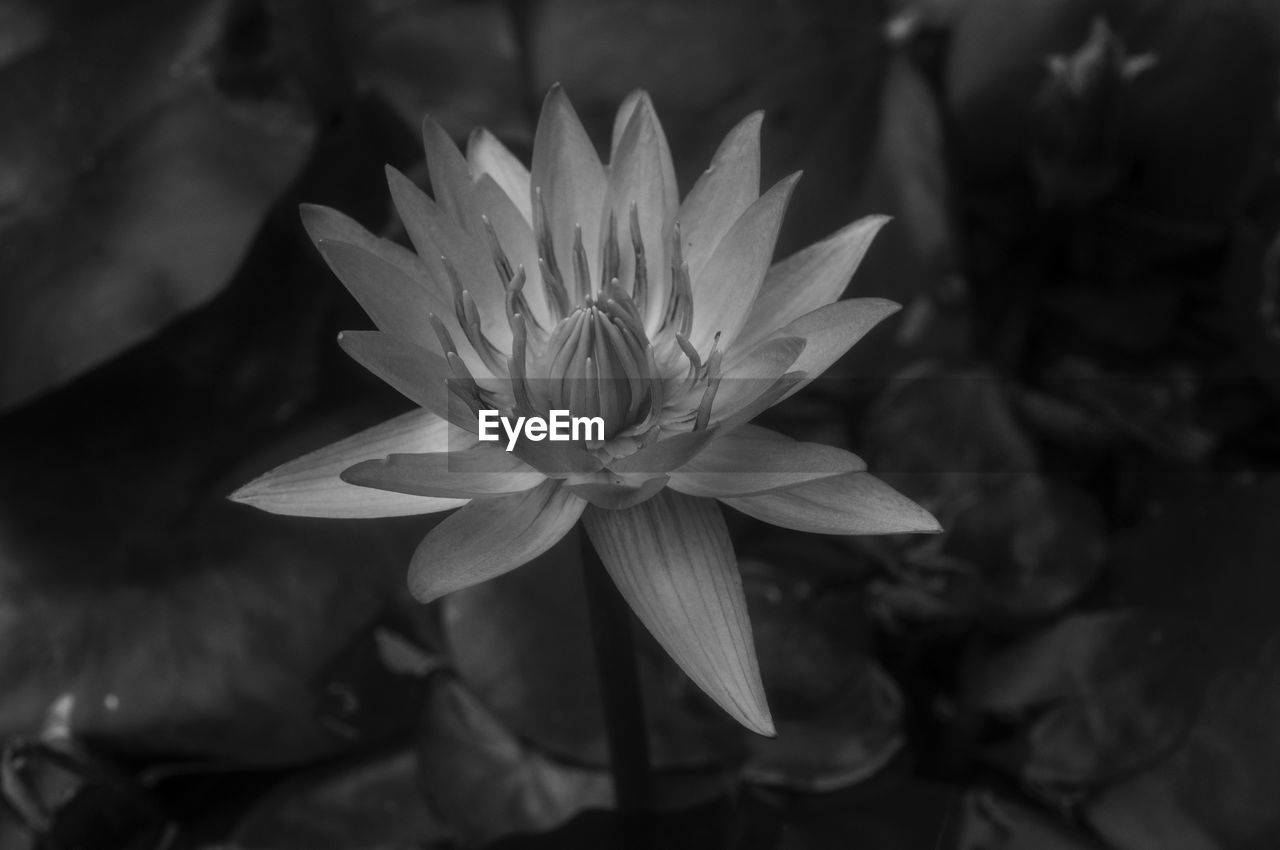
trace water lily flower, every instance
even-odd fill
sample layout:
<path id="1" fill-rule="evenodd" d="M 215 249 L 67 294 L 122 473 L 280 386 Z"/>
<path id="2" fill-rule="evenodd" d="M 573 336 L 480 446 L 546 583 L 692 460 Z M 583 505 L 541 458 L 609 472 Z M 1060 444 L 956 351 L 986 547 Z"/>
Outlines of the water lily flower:
<path id="1" fill-rule="evenodd" d="M 748 423 L 755 415 L 800 390 L 898 306 L 881 298 L 838 299 L 884 219 L 866 218 L 771 266 L 779 226 L 798 175 L 787 177 L 760 195 L 759 113 L 735 126 L 684 200 L 679 199 L 670 152 L 650 99 L 638 91 L 616 113 L 609 164 L 605 167 L 560 87 L 548 94 L 536 132 L 531 170 L 486 131 L 473 135 L 464 156 L 435 121 L 424 122 L 424 138 L 434 200 L 398 171 L 387 169 L 391 194 L 415 251 L 377 237 L 334 209 L 304 206 L 303 223 L 327 262 L 379 328 L 340 335 L 345 352 L 421 407 L 268 472 L 231 497 L 271 512 L 324 517 L 370 517 L 455 511 L 431 530 L 412 556 L 409 587 L 424 602 L 504 573 L 545 552 L 580 522 L 626 601 L 661 645 L 703 690 L 750 730 L 772 735 L 733 548 L 717 500 L 762 521 L 827 535 L 937 531 L 930 514 L 871 475 L 858 457 L 840 449 L 797 441 Z M 575 441 L 521 439 L 513 449 L 477 438 L 479 412 L 492 409 L 514 420 L 558 410 L 604 419 L 605 432 Z"/>

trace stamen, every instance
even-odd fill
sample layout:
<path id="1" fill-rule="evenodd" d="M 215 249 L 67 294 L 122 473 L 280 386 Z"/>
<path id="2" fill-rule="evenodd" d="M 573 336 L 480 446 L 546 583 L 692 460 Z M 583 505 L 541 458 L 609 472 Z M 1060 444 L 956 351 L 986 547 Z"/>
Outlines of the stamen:
<path id="1" fill-rule="evenodd" d="M 522 264 L 507 285 L 505 301 L 509 325 L 514 315 L 519 314 L 530 316 L 537 330 L 542 330 L 536 319 L 529 310 L 529 306 L 523 292 L 526 281 L 526 274 Z"/>
<path id="2" fill-rule="evenodd" d="M 547 305 L 555 321 L 562 320 L 572 309 L 568 294 L 562 281 L 556 272 L 552 271 L 544 257 L 539 257 L 538 261 L 540 274 L 543 282 L 543 287 Z"/>
<path id="3" fill-rule="evenodd" d="M 707 363 L 708 383 L 699 405 L 694 425 L 693 430 L 704 430 L 708 425 L 715 397 L 722 378 L 720 373 L 722 354 L 719 350 L 714 350 L 710 356 Z"/>
<path id="4" fill-rule="evenodd" d="M 689 340 L 683 333 L 677 332 L 675 336 L 678 345 L 689 361 L 690 365 L 690 376 L 696 375 L 701 370 L 702 362 L 697 350 Z"/>
<path id="5" fill-rule="evenodd" d="M 568 315 L 572 308 L 557 259 L 544 198 L 540 187 L 535 187 L 533 208 L 535 237 L 539 260 L 539 270 L 543 281 L 548 307 L 558 321 Z"/>
<path id="6" fill-rule="evenodd" d="M 620 255 L 617 234 L 617 227 L 616 216 L 612 208 L 609 213 L 605 243 L 602 249 L 601 268 L 601 289 L 605 288 L 609 281 L 617 279 L 620 272 Z"/>
<path id="7" fill-rule="evenodd" d="M 634 200 L 630 206 L 630 218 L 629 225 L 634 257 L 634 280 L 632 290 L 632 297 L 642 316 L 646 313 L 649 291 L 645 253 L 638 215 L 638 208 Z"/>
<path id="8" fill-rule="evenodd" d="M 522 410 L 528 413 L 534 410 L 531 400 L 527 380 L 527 331 L 523 314 L 517 312 L 511 316 L 510 321 L 513 334 L 512 354 L 508 361 L 508 366 L 517 412 Z"/>
<path id="9" fill-rule="evenodd" d="M 691 284 L 688 266 L 682 255 L 680 227 L 678 221 L 673 227 L 671 272 L 672 278 L 672 292 L 666 315 L 665 323 L 687 336 L 691 332 L 693 312 Z"/>
<path id="10" fill-rule="evenodd" d="M 592 292 L 588 261 L 582 238 L 582 229 L 580 224 L 575 226 L 575 232 L 573 250 L 573 258 L 575 277 L 576 296 L 575 302 L 579 304 L 586 303 Z"/>
<path id="11" fill-rule="evenodd" d="M 505 359 L 497 347 L 485 335 L 482 328 L 480 315 L 476 302 L 467 289 L 461 292 L 461 314 L 459 321 L 466 338 L 474 350 L 478 353 L 485 364 L 494 374 L 501 374 L 505 365 Z"/>
<path id="12" fill-rule="evenodd" d="M 459 274 L 449 259 L 445 256 L 441 255 L 440 260 L 445 270 L 450 283 L 456 310 L 456 305 L 460 301 L 463 289 Z"/>
<path id="13" fill-rule="evenodd" d="M 454 295 L 455 317 L 467 340 L 489 369 L 496 374 L 501 374 L 505 366 L 504 358 L 496 347 L 488 339 L 483 332 L 479 311 L 476 303 L 468 290 L 464 289 L 456 269 L 448 259 L 442 256 L 441 260 L 448 276 Z M 448 335 L 442 322 L 436 317 L 432 316 L 433 326 L 437 326 L 437 336 L 443 330 Z M 451 339 L 446 349 L 456 351 Z"/>
<path id="14" fill-rule="evenodd" d="M 619 281 L 615 278 L 610 283 L 603 294 L 605 298 L 603 305 L 605 312 L 613 318 L 623 322 L 637 338 L 647 341 L 647 336 L 644 330 L 643 321 L 633 301 L 626 293 Z"/>
<path id="15" fill-rule="evenodd" d="M 437 336 L 446 358 L 450 353 L 457 354 L 457 347 L 448 329 L 435 313 L 428 313 L 428 320 Z"/>
<path id="16" fill-rule="evenodd" d="M 513 270 L 509 260 L 502 248 L 497 234 L 487 215 L 482 214 L 480 217 L 485 230 L 494 262 L 504 286 L 511 282 L 513 275 Z"/>

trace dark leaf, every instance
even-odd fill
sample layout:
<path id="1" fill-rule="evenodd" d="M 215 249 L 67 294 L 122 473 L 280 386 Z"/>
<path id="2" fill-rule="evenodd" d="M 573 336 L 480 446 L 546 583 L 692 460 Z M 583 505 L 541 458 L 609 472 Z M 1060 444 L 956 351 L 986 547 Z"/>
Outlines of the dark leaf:
<path id="1" fill-rule="evenodd" d="M 417 759 L 412 751 L 399 751 L 295 777 L 266 795 L 238 825 L 234 833 L 235 845 L 246 850 L 288 850 L 305 847 L 309 850 L 349 850 L 355 846 L 367 850 L 413 850 L 428 841 L 445 839 L 451 833 L 427 808 L 419 787 Z"/>
<path id="2" fill-rule="evenodd" d="M 984 660 L 968 677 L 968 697 L 978 706 L 1006 720 L 1025 724 L 1009 759 L 1023 779 L 1038 786 L 1076 788 L 1104 783 L 1146 766 L 1170 752 L 1190 727 L 1196 705 L 1194 686 L 1184 675 L 1193 657 L 1185 636 L 1169 626 L 1124 611 L 1075 615 Z"/>
<path id="3" fill-rule="evenodd" d="M 750 782 L 802 791 L 829 791 L 864 781 L 882 769 L 904 746 L 901 693 L 894 682 L 869 655 L 865 598 L 858 585 L 839 580 L 829 562 L 847 563 L 848 555 L 836 547 L 809 547 L 804 555 L 793 551 L 784 563 L 747 559 L 742 565 L 761 670 L 778 733 L 777 738 L 753 738 L 751 744 L 752 755 L 743 774 Z M 822 554 L 828 563 L 813 563 Z"/>
<path id="4" fill-rule="evenodd" d="M 68 4 L 49 10 L 45 29 L 36 26 L 18 61 L 0 70 L 0 114 L 19 116 L 0 142 L 0 358 L 0 408 L 12 406 L 64 382 L 154 333 L 169 320 L 210 300 L 229 281 L 268 210 L 302 165 L 313 135 L 308 118 L 287 102 L 271 97 L 238 98 L 216 85 L 229 4 L 210 0 L 175 3 L 135 0 L 108 8 Z"/>

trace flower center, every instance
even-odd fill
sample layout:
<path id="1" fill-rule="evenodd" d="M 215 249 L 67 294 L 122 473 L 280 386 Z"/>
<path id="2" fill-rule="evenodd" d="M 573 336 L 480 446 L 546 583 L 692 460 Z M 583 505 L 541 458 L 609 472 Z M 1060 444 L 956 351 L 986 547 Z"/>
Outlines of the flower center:
<path id="1" fill-rule="evenodd" d="M 587 296 L 585 303 L 557 323 L 547 340 L 531 373 L 535 378 L 529 394 L 535 406 L 571 410 L 575 415 L 603 417 L 606 437 L 610 439 L 645 421 L 653 407 L 655 387 L 651 350 L 633 300 L 614 283 L 596 296 Z"/>
<path id="2" fill-rule="evenodd" d="M 606 444 L 621 439 L 608 453 L 633 451 L 659 426 L 677 430 L 706 428 L 720 378 L 721 353 L 715 345 L 704 360 L 689 340 L 693 307 L 688 267 L 682 257 L 679 224 L 672 227 L 669 278 L 659 278 L 653 287 L 635 205 L 630 210 L 631 273 L 628 287 L 619 281 L 621 251 L 616 218 L 610 213 L 600 258 L 598 282 L 592 280 L 580 226 L 576 231 L 572 254 L 563 265 L 555 253 L 540 192 L 535 190 L 535 236 L 539 251 L 538 270 L 549 316 L 549 328 L 535 319 L 525 295 L 526 269 L 513 267 L 487 218 L 482 216 L 494 262 L 507 291 L 506 312 L 512 335 L 511 354 L 506 356 L 484 334 L 476 304 L 447 259 L 445 265 L 453 286 L 456 317 L 467 339 L 494 375 L 510 377 L 510 392 L 497 392 L 471 377 L 443 323 L 433 315 L 431 319 L 467 404 L 473 408 L 490 407 L 503 398 L 514 415 L 547 416 L 551 410 L 568 410 L 575 416 L 603 418 Z"/>

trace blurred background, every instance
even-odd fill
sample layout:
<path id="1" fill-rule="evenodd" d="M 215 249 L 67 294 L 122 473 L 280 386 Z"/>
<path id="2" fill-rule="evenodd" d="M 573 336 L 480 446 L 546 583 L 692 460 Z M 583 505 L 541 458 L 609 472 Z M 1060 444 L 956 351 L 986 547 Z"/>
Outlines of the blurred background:
<path id="1" fill-rule="evenodd" d="M 763 108 L 764 183 L 804 168 L 779 247 L 779 259 L 866 213 L 892 214 L 847 294 L 892 298 L 905 306 L 825 378 L 769 415 L 788 434 L 845 446 L 939 517 L 947 532 L 931 538 L 829 538 L 794 534 L 731 516 L 778 738 L 753 739 L 710 705 L 651 642 L 641 658 L 661 800 L 660 846 L 820 850 L 1275 850 L 1280 836 L 1280 6 L 1263 0 L 767 0 L 0 0 L 0 847 L 5 849 L 612 847 L 606 753 L 573 540 L 524 569 L 422 608 L 403 589 L 408 555 L 433 518 L 325 522 L 268 516 L 224 500 L 258 472 L 401 411 L 405 402 L 340 354 L 335 333 L 369 324 L 303 236 L 297 204 L 327 203 L 398 239 L 381 168 L 389 162 L 426 183 L 417 128 L 429 112 L 460 142 L 482 125 L 527 159 L 542 95 L 560 81 L 601 146 L 619 101 L 636 86 L 652 93 L 686 190 L 734 122 Z"/>

